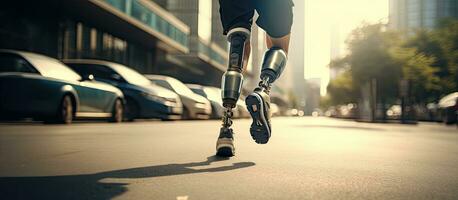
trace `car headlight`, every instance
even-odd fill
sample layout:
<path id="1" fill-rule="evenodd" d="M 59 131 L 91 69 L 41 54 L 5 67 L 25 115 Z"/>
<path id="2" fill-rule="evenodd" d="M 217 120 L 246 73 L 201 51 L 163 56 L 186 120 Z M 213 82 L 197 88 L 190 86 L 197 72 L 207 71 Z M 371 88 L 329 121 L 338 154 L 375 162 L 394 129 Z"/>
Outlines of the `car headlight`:
<path id="1" fill-rule="evenodd" d="M 162 97 L 155 95 L 147 93 L 142 92 L 141 95 L 150 100 L 157 101 L 163 103 L 167 102 L 167 98 Z"/>
<path id="2" fill-rule="evenodd" d="M 193 105 L 197 108 L 205 108 L 208 106 L 206 104 L 201 102 L 198 102 Z"/>

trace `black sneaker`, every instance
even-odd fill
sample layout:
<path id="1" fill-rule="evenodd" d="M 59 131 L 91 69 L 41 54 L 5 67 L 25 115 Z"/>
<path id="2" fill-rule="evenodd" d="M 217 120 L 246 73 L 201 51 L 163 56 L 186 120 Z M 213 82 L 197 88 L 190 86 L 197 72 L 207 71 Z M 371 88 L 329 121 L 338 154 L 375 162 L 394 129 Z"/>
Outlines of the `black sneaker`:
<path id="1" fill-rule="evenodd" d="M 246 97 L 246 102 L 247 108 L 250 113 L 253 120 L 250 130 L 251 135 L 254 140 L 259 144 L 265 144 L 268 142 L 271 135 L 270 112 L 270 98 L 268 94 L 264 90 L 257 88 L 255 91 Z"/>
<path id="2" fill-rule="evenodd" d="M 216 148 L 217 153 L 216 154 L 217 156 L 226 157 L 231 157 L 235 155 L 235 148 L 233 143 L 234 139 L 233 136 L 233 132 L 231 128 L 227 128 L 223 127 L 220 130 L 220 134 L 217 141 Z"/>

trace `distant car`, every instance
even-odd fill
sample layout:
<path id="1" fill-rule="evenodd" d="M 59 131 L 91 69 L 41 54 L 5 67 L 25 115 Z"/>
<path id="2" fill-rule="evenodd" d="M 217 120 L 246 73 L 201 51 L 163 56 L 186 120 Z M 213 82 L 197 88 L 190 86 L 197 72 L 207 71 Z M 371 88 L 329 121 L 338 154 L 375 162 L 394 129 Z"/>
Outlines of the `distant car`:
<path id="1" fill-rule="evenodd" d="M 145 75 L 148 79 L 156 84 L 173 91 L 181 97 L 183 105 L 183 113 L 182 117 L 185 119 L 209 119 L 211 112 L 211 105 L 209 101 L 205 98 L 201 96 L 196 94 L 188 88 L 185 84 L 178 80 L 172 77 L 160 75 Z"/>
<path id="2" fill-rule="evenodd" d="M 273 103 L 271 103 L 270 106 L 270 111 L 272 116 L 279 116 L 280 114 L 280 110 L 277 104 Z"/>
<path id="3" fill-rule="evenodd" d="M 428 114 L 430 121 L 440 122 L 440 117 L 438 115 L 438 111 L 439 109 L 438 104 L 434 102 L 431 102 L 426 105 L 426 106 Z"/>
<path id="4" fill-rule="evenodd" d="M 222 102 L 220 90 L 218 88 L 206 86 L 203 86 L 195 84 L 186 84 L 193 92 L 206 98 L 210 101 L 212 109 L 212 112 L 210 117 L 213 119 L 220 119 L 223 117 L 224 111 L 224 107 L 222 106 Z"/>
<path id="5" fill-rule="evenodd" d="M 387 118 L 390 119 L 397 120 L 401 119 L 402 111 L 401 105 L 394 105 L 390 106 L 388 110 L 386 112 Z"/>
<path id="6" fill-rule="evenodd" d="M 326 117 L 337 117 L 338 113 L 338 111 L 336 107 L 334 106 L 329 107 L 326 111 L 325 114 Z"/>
<path id="7" fill-rule="evenodd" d="M 237 106 L 236 108 L 238 112 L 238 116 L 236 117 L 241 118 L 249 118 L 250 116 L 250 112 L 249 114 L 245 101 L 245 99 L 242 95 L 237 102 Z"/>
<path id="8" fill-rule="evenodd" d="M 55 59 L 34 53 L 9 50 L 0 50 L 0 109 L 1 117 L 5 119 L 31 118 L 48 122 L 70 124 L 74 118 L 107 118 L 114 122 L 122 122 L 124 99 L 122 92 L 118 89 L 110 85 L 92 80 L 90 76 L 80 76 L 64 64 Z"/>
<path id="9" fill-rule="evenodd" d="M 357 118 L 357 105 L 352 103 L 348 103 L 350 104 L 346 104 L 337 106 L 337 117 L 340 118 L 349 119 L 353 119 Z"/>
<path id="10" fill-rule="evenodd" d="M 438 105 L 438 109 L 443 122 L 446 124 L 452 124 L 457 123 L 458 107 L 458 92 L 454 92 L 454 93 L 449 94 L 444 97 L 439 101 Z"/>
<path id="11" fill-rule="evenodd" d="M 136 71 L 126 66 L 119 64 L 105 61 L 95 60 L 76 59 L 74 60 L 64 60 L 64 62 L 81 75 L 84 76 L 93 75 L 95 80 L 101 81 L 112 85 L 118 88 L 124 93 L 126 100 L 126 111 L 125 118 L 129 121 L 139 118 L 158 118 L 164 120 L 173 120 L 180 119 L 183 110 L 180 98 L 173 92 L 152 83 L 144 76 Z"/>

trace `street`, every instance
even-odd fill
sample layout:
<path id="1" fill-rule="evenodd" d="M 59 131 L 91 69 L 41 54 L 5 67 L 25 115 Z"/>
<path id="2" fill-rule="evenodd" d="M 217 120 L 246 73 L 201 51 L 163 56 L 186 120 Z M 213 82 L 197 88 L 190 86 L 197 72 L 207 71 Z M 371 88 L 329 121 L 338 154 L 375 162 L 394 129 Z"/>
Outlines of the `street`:
<path id="1" fill-rule="evenodd" d="M 422 123 L 418 125 L 372 124 L 325 118 L 273 118 L 273 135 L 268 145 L 258 145 L 253 142 L 248 132 L 251 119 L 235 120 L 236 156 L 229 159 L 213 157 L 220 121 L 181 121 L 171 122 L 149 121 L 116 124 L 102 123 L 77 123 L 72 125 L 12 124 L 0 124 L 0 199 L 177 199 L 181 200 L 224 199 L 458 199 L 458 132 L 455 126 L 448 127 L 433 123 Z"/>

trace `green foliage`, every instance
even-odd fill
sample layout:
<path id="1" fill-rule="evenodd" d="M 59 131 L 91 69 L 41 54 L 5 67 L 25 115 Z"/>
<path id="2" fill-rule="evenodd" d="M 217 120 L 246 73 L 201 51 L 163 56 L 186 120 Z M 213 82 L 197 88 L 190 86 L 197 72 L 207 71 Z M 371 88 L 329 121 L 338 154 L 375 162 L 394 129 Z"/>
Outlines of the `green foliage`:
<path id="1" fill-rule="evenodd" d="M 405 47 L 416 48 L 422 54 L 436 58 L 432 64 L 432 67 L 436 68 L 434 75 L 439 78 L 439 82 L 438 87 L 435 91 L 431 93 L 429 97 L 438 100 L 440 97 L 449 93 L 457 91 L 458 83 L 458 21 L 450 20 L 444 20 L 438 28 L 438 29 L 430 31 L 424 30 L 419 31 L 412 37 L 407 40 Z"/>
<path id="2" fill-rule="evenodd" d="M 392 101 L 398 92 L 398 84 L 401 77 L 401 69 L 393 59 L 389 51 L 400 43 L 400 38 L 397 33 L 385 31 L 383 24 L 374 24 L 372 25 L 365 25 L 353 31 L 352 35 L 347 42 L 351 53 L 347 57 L 348 63 L 351 67 L 352 75 L 355 87 L 357 88 L 373 79 L 377 79 L 379 97 L 383 98 L 383 100 Z"/>
<path id="3" fill-rule="evenodd" d="M 352 103 L 356 102 L 356 90 L 354 89 L 353 80 L 350 71 L 347 71 L 341 74 L 333 80 L 331 80 L 327 88 L 328 94 L 328 99 L 324 99 L 328 102 L 322 102 L 327 104 L 334 105 Z"/>
<path id="4" fill-rule="evenodd" d="M 396 60 L 398 65 L 402 67 L 402 71 L 403 79 L 408 80 L 410 84 L 410 92 L 411 96 L 415 102 L 420 103 L 426 103 L 433 100 L 430 96 L 440 89 L 440 79 L 434 74 L 437 72 L 437 68 L 435 68 L 431 65 L 436 61 L 434 57 L 425 55 L 424 53 L 419 52 L 414 48 L 404 48 L 400 47 L 392 49 L 392 57 Z"/>
<path id="5" fill-rule="evenodd" d="M 430 101 L 437 100 L 442 96 L 457 90 L 458 82 L 458 21 L 447 20 L 443 22 L 439 28 L 432 31 L 421 30 L 411 35 L 405 35 L 392 31 L 386 31 L 384 24 L 365 24 L 354 30 L 347 41 L 349 54 L 344 58 L 333 60 L 330 64 L 330 68 L 338 69 L 344 72 L 328 84 L 328 96 L 323 99 L 323 104 L 333 105 L 353 102 L 357 102 L 360 91 L 360 87 L 373 79 L 377 79 L 377 89 L 379 100 L 385 103 L 395 102 L 399 97 L 399 84 L 401 79 L 409 80 L 410 86 L 410 95 L 416 103 L 426 103 Z"/>

